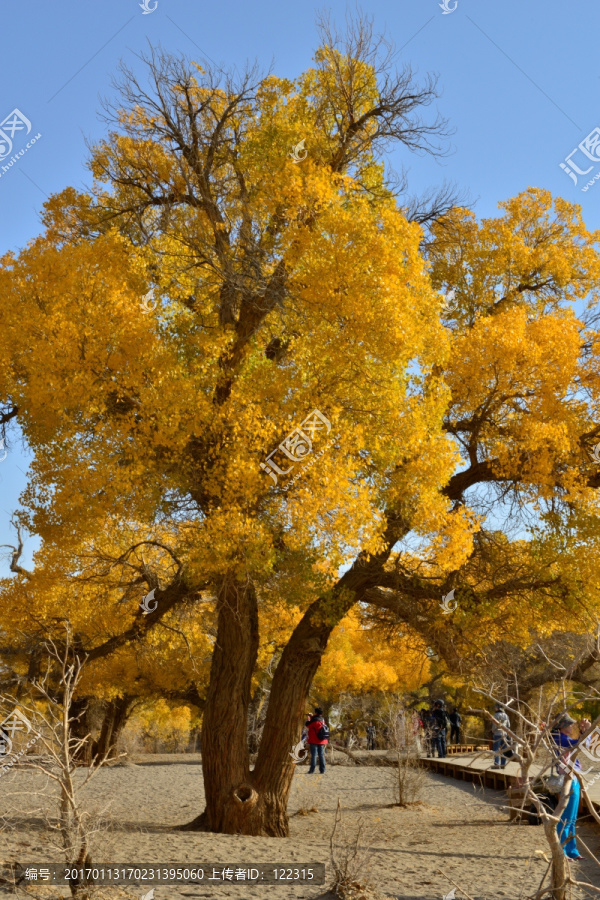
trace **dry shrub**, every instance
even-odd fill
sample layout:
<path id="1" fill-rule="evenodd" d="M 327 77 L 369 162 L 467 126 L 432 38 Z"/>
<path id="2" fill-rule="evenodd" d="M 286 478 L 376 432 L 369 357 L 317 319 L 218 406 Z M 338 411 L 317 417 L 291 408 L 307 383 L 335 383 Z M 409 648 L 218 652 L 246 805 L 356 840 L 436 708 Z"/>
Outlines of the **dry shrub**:
<path id="1" fill-rule="evenodd" d="M 329 890 L 342 900 L 376 900 L 380 896 L 368 882 L 371 855 L 370 848 L 361 844 L 361 840 L 364 830 L 364 821 L 359 819 L 351 835 L 342 819 L 341 805 L 338 799 L 334 824 L 330 837 L 330 855 L 333 872 L 333 880 Z"/>
<path id="2" fill-rule="evenodd" d="M 75 900 L 90 900 L 98 895 L 98 887 L 85 872 L 94 867 L 92 857 L 97 847 L 97 834 L 104 826 L 103 813 L 92 812 L 86 797 L 85 787 L 108 761 L 110 750 L 84 767 L 80 763 L 92 739 L 90 732 L 81 734 L 79 716 L 74 713 L 75 707 L 74 701 L 86 660 L 79 658 L 73 650 L 71 629 L 67 622 L 64 641 L 59 646 L 50 640 L 46 643 L 42 674 L 39 681 L 33 683 L 40 700 L 36 705 L 32 701 L 26 706 L 19 700 L 19 706 L 35 736 L 36 752 L 19 760 L 24 769 L 38 773 L 43 777 L 48 788 L 37 794 L 40 799 L 47 797 L 56 803 L 56 815 L 50 818 L 45 807 L 41 811 L 49 838 L 48 842 L 51 850 L 59 850 L 67 867 L 84 871 L 81 881 L 68 883 L 68 889 Z M 16 710 L 18 698 L 11 698 Z"/>
<path id="3" fill-rule="evenodd" d="M 417 753 L 409 748 L 406 752 L 396 751 L 396 758 L 397 764 L 390 772 L 394 798 L 394 804 L 400 807 L 405 807 L 419 803 L 428 777 Z"/>
<path id="4" fill-rule="evenodd" d="M 387 732 L 390 748 L 387 754 L 386 764 L 393 766 L 390 776 L 395 806 L 404 807 L 418 803 L 426 783 L 427 775 L 420 760 L 420 748 L 418 734 L 413 733 L 411 711 L 404 707 L 401 698 L 391 696 L 386 699 L 380 718 Z"/>

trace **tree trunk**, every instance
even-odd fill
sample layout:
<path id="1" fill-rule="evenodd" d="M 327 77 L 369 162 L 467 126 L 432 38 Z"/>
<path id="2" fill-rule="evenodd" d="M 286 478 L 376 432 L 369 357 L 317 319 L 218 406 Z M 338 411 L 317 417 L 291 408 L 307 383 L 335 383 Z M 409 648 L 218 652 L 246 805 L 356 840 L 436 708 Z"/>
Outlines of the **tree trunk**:
<path id="1" fill-rule="evenodd" d="M 311 684 L 332 630 L 357 599 L 357 594 L 347 589 L 327 598 L 328 616 L 322 616 L 323 598 L 314 602 L 296 628 L 283 654 L 274 676 L 263 734 L 255 768 L 250 773 L 246 726 L 250 699 L 250 684 L 258 648 L 258 622 L 256 597 L 252 587 L 234 588 L 230 585 L 223 588 L 219 599 L 219 623 L 204 716 L 202 736 L 204 785 L 207 801 L 204 813 L 181 830 L 208 830 L 222 833 L 280 837 L 289 836 L 287 809 L 289 793 L 295 769 L 290 752 L 298 737 Z M 346 573 L 344 588 L 348 585 L 350 573 Z"/>
<path id="2" fill-rule="evenodd" d="M 115 753 L 119 737 L 128 719 L 131 710 L 132 698 L 126 696 L 109 701 L 103 719 L 100 736 L 97 742 L 94 742 L 94 748 L 93 755 L 94 759 L 102 759 Z"/>
<path id="3" fill-rule="evenodd" d="M 247 734 L 247 724 L 252 675 L 256 662 L 259 642 L 257 597 L 253 586 L 225 578 L 217 591 L 218 626 L 202 727 L 202 754 L 206 804 L 205 812 L 180 830 L 208 830 L 221 833 L 260 836 L 287 837 L 289 833 L 287 804 L 295 767 L 290 752 L 298 740 L 311 685 L 332 631 L 352 607 L 364 597 L 365 591 L 377 583 L 383 566 L 396 542 L 407 530 L 400 520 L 390 517 L 384 537 L 386 549 L 377 556 L 366 558 L 361 554 L 332 590 L 312 603 L 295 629 L 283 652 L 273 678 L 263 733 L 254 770 L 250 773 Z"/>
<path id="4" fill-rule="evenodd" d="M 556 830 L 556 823 L 547 816 L 543 823 L 545 835 L 550 848 L 552 860 L 551 873 L 551 883 L 553 890 L 551 895 L 554 900 L 566 900 L 567 896 L 567 866 L 565 854 Z"/>
<path id="5" fill-rule="evenodd" d="M 333 701 L 327 701 L 320 704 L 323 710 L 323 714 L 326 722 L 330 724 L 331 711 L 333 707 Z"/>
<path id="6" fill-rule="evenodd" d="M 339 622 L 361 597 L 369 583 L 364 569 L 353 567 L 340 580 L 331 594 L 314 602 L 297 626 L 284 650 L 273 679 L 263 734 L 253 778 L 253 784 L 259 796 L 263 798 L 263 834 L 286 837 L 289 833 L 287 810 L 288 800 L 295 769 L 290 753 L 299 736 L 311 685 L 332 632 Z"/>
<path id="7" fill-rule="evenodd" d="M 256 792 L 251 783 L 247 737 L 247 725 L 252 676 L 258 654 L 258 611 L 256 593 L 251 583 L 241 584 L 230 577 L 224 579 L 217 593 L 218 625 L 202 727 L 202 763 L 206 802 L 206 808 L 203 814 L 183 828 L 187 830 L 207 830 L 230 834 L 263 834 L 258 808 Z"/>

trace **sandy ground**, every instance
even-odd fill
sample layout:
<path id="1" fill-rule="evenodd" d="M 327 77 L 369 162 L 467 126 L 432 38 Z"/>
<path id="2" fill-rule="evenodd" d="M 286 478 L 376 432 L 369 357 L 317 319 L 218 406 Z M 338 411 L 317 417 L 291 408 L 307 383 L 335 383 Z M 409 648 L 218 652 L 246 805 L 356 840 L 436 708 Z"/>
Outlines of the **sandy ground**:
<path id="1" fill-rule="evenodd" d="M 539 882 L 547 864 L 534 853 L 546 850 L 542 827 L 509 824 L 507 812 L 500 808 L 505 795 L 425 772 L 421 805 L 403 809 L 392 807 L 391 768 L 330 766 L 324 776 L 308 775 L 305 765 L 297 768 L 290 801 L 290 839 L 251 838 L 171 831 L 172 827 L 192 819 L 204 807 L 201 767 L 191 756 L 149 758 L 144 764 L 103 768 L 85 790 L 86 805 L 104 820 L 102 829 L 94 836 L 94 860 L 112 864 L 152 863 L 184 866 L 206 861 L 231 865 L 261 862 L 298 865 L 325 862 L 330 881 L 329 840 L 338 799 L 343 807 L 343 819 L 350 834 L 362 820 L 371 871 L 361 875 L 386 897 L 408 900 L 440 900 L 457 885 L 474 900 L 525 897 Z M 0 833 L 0 863 L 62 862 L 60 854 L 51 846 L 57 839 L 44 822 L 44 811 L 55 817 L 50 796 L 52 788 L 40 774 L 18 769 L 0 778 L 0 811 L 5 827 Z M 157 885 L 153 900 L 200 898 L 315 900 L 327 896 L 327 885 L 253 886 L 237 883 L 218 885 Z M 583 823 L 578 829 L 588 847 L 600 857 L 600 829 Z M 600 868 L 590 861 L 574 864 L 576 872 L 600 886 Z M 141 898 L 150 888 L 134 887 L 129 896 Z M 319 811 L 300 816 L 297 810 L 314 808 Z M 103 896 L 118 896 L 113 887 Z M 54 888 L 52 897 L 63 895 Z M 466 896 L 456 889 L 456 898 Z"/>

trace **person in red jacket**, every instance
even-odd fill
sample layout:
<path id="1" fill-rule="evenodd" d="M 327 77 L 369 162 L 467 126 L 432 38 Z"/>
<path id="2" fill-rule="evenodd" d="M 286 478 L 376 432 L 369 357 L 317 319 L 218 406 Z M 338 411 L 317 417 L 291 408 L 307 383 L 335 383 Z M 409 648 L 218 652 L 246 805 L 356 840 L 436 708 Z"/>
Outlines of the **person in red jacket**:
<path id="1" fill-rule="evenodd" d="M 308 725 L 308 741 L 311 759 L 310 768 L 308 774 L 314 774 L 318 757 L 320 774 L 325 774 L 325 748 L 328 744 L 329 730 L 323 717 L 323 712 L 320 707 L 316 707 Z"/>

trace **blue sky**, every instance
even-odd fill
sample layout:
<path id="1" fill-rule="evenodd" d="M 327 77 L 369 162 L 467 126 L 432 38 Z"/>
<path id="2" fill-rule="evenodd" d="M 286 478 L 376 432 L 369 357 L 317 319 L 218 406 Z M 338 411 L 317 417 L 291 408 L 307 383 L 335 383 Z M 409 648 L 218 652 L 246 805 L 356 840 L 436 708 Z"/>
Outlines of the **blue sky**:
<path id="1" fill-rule="evenodd" d="M 407 167 L 411 191 L 417 192 L 448 179 L 471 197 L 478 216 L 494 215 L 498 202 L 534 185 L 581 204 L 588 227 L 600 228 L 600 180 L 585 192 L 580 189 L 600 171 L 600 156 L 592 141 L 587 149 L 597 161 L 579 151 L 571 159 L 580 170 L 592 169 L 575 184 L 559 166 L 600 123 L 600 65 L 597 48 L 600 5 L 594 0 L 580 0 L 569 4 L 555 0 L 445 0 L 452 13 L 444 14 L 439 0 L 379 0 L 361 6 L 401 51 L 401 60 L 412 64 L 417 73 L 437 72 L 441 94 L 437 107 L 455 129 L 448 156 L 441 161 L 397 151 L 389 159 L 394 168 Z M 241 65 L 248 59 L 291 79 L 309 65 L 317 40 L 314 22 L 317 11 L 328 9 L 334 20 L 343 24 L 347 3 L 254 2 L 202 3 L 185 0 L 146 0 L 154 11 L 145 15 L 137 0 L 63 0 L 58 4 L 21 0 L 0 9 L 4 77 L 0 85 L 0 123 L 16 108 L 31 122 L 15 132 L 12 153 L 0 162 L 0 251 L 17 250 L 39 232 L 39 212 L 46 197 L 70 184 L 82 189 L 88 182 L 86 141 L 102 137 L 105 126 L 99 118 L 100 98 L 113 96 L 111 78 L 121 58 L 136 70 L 140 65 L 135 55 L 152 43 L 197 59 L 203 54 L 224 65 Z M 8 521 L 26 484 L 27 451 L 14 439 L 7 457 L 0 448 L 0 544 L 14 541 Z M 40 138 L 4 172 L 7 162 L 39 133 Z M 0 564 L 0 576 L 8 567 Z"/>

